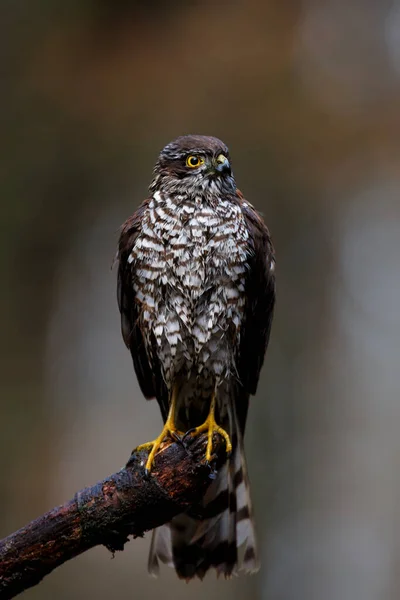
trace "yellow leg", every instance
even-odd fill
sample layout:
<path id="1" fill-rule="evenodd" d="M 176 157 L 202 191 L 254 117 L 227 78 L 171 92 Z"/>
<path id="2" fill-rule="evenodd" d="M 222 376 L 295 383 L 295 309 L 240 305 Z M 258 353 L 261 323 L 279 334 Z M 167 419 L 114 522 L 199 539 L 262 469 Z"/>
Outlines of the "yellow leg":
<path id="1" fill-rule="evenodd" d="M 174 437 L 180 436 L 183 434 L 177 430 L 175 426 L 176 393 L 175 388 L 172 393 L 168 416 L 160 435 L 153 441 L 145 443 L 137 447 L 136 450 L 142 450 L 152 448 L 148 456 L 145 468 L 148 473 L 151 469 L 155 456 L 164 440 L 168 435 Z"/>
<path id="2" fill-rule="evenodd" d="M 229 456 L 232 450 L 232 444 L 229 436 L 227 432 L 215 422 L 215 412 L 216 396 L 214 391 L 211 401 L 210 410 L 208 416 L 205 422 L 201 425 L 195 428 L 191 433 L 194 435 L 196 435 L 206 431 L 208 432 L 208 438 L 206 452 L 206 461 L 210 463 L 212 456 L 213 438 L 213 434 L 217 433 L 223 437 L 225 441 L 226 445 L 226 451 Z"/>

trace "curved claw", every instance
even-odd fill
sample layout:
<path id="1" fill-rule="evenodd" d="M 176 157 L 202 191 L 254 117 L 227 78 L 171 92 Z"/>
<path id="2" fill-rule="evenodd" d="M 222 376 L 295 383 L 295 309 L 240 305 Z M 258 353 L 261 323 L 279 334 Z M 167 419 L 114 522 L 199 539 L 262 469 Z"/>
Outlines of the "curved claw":
<path id="1" fill-rule="evenodd" d="M 196 432 L 197 427 L 194 427 L 185 432 L 185 433 L 181 439 L 183 443 L 184 443 L 187 437 L 188 436 L 193 433 Z"/>
<path id="2" fill-rule="evenodd" d="M 170 436 L 177 442 L 182 444 L 183 442 L 183 440 L 186 434 L 185 435 L 181 435 L 183 434 L 177 430 L 174 430 L 169 432 Z"/>

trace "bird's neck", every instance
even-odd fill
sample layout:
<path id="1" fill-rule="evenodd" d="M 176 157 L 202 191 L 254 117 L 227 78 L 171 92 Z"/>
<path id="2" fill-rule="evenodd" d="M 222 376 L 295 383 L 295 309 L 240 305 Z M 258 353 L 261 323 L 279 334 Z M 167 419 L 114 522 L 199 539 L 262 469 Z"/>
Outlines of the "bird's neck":
<path id="1" fill-rule="evenodd" d="M 222 197 L 227 198 L 236 194 L 236 186 L 233 178 L 219 179 L 212 179 L 204 181 L 200 186 L 198 182 L 190 182 L 186 179 L 164 179 L 157 176 L 153 181 L 149 189 L 154 198 L 156 193 L 160 197 L 168 197 L 178 202 L 183 200 L 196 203 L 206 204 L 212 206 L 218 204 Z"/>

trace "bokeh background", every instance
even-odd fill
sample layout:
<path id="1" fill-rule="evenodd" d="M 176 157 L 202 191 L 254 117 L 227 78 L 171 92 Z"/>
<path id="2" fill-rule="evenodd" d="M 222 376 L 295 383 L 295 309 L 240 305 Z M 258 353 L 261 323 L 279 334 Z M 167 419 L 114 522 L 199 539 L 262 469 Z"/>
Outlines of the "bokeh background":
<path id="1" fill-rule="evenodd" d="M 0 534 L 7 534 L 123 465 L 133 446 L 153 438 L 161 428 L 157 403 L 146 403 L 140 395 L 129 356 L 121 340 L 115 293 L 116 272 L 111 270 L 119 226 L 145 196 L 158 150 L 180 133 L 204 133 L 219 136 L 230 146 L 236 177 L 247 198 L 262 211 L 273 235 L 277 253 L 278 301 L 271 342 L 257 397 L 252 401 L 246 441 L 263 565 L 259 575 L 226 582 L 211 578 L 186 585 L 165 568 L 158 580 L 149 579 L 146 570 L 149 538 L 133 541 L 113 561 L 105 548 L 97 548 L 64 565 L 24 596 L 27 600 L 133 598 L 296 600 L 397 600 L 400 587 L 400 403 L 399 349 L 400 331 L 400 0 L 255 0 L 184 2 L 101 0 L 50 2 L 43 0 L 0 1 L 0 141 L 1 389 L 0 412 Z"/>

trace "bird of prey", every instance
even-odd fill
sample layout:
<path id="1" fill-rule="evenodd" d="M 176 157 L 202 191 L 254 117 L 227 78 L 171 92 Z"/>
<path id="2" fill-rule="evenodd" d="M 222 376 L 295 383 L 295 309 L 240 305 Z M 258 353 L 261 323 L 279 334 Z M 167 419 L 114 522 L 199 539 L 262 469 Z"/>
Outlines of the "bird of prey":
<path id="1" fill-rule="evenodd" d="M 238 190 L 231 168 L 231 161 L 227 146 L 214 136 L 186 135 L 173 140 L 161 152 L 155 166 L 148 197 L 122 226 L 119 241 L 118 303 L 121 314 L 123 338 L 132 355 L 134 367 L 142 392 L 147 399 L 157 398 L 165 426 L 158 438 L 144 446 L 151 448 L 145 468 L 151 472 L 154 457 L 166 436 L 194 435 L 207 431 L 208 437 L 205 460 L 211 461 L 213 454 L 213 433 L 217 432 L 225 439 L 228 460 L 215 476 L 203 500 L 201 514 L 181 514 L 154 531 L 149 560 L 149 572 L 158 574 L 159 560 L 175 568 L 179 577 L 188 580 L 196 576 L 202 578 L 211 567 L 227 578 L 241 570 L 252 572 L 258 569 L 256 543 L 243 446 L 243 438 L 250 395 L 255 394 L 269 338 L 275 297 L 274 252 L 268 230 L 260 215 Z"/>

